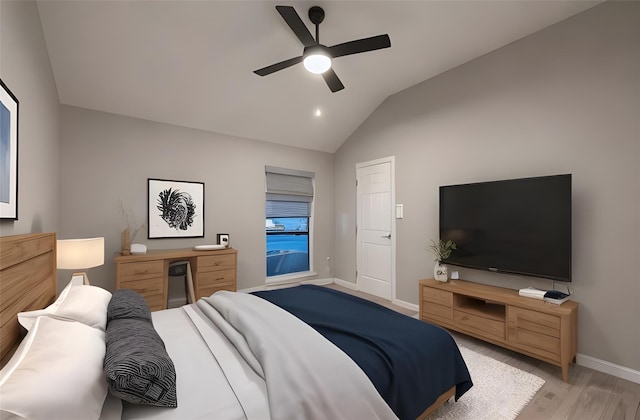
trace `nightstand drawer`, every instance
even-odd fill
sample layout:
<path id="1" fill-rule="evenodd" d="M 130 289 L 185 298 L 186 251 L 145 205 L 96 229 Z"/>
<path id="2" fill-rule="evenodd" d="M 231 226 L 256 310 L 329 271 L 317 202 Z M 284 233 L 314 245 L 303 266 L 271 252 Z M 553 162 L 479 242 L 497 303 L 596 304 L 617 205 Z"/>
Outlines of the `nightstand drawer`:
<path id="1" fill-rule="evenodd" d="M 235 270 L 236 266 L 236 258 L 235 254 L 221 254 L 223 255 L 200 256 L 197 260 L 197 269 L 198 273 L 211 271 L 226 270 Z"/>
<path id="2" fill-rule="evenodd" d="M 119 275 L 120 283 L 147 278 L 160 277 L 164 276 L 164 262 L 161 260 L 155 260 L 157 261 L 140 262 L 124 263 L 119 265 Z"/>
<path id="3" fill-rule="evenodd" d="M 151 311 L 166 309 L 166 304 L 163 285 L 164 277 L 155 277 L 157 278 L 135 279 L 128 281 L 121 281 L 117 287 L 121 289 L 131 289 L 141 294 L 145 299 Z"/>
<path id="4" fill-rule="evenodd" d="M 235 270 L 229 269 L 230 270 L 211 271 L 198 273 L 198 288 L 218 286 L 227 285 L 235 285 L 236 280 L 235 277 Z"/>
<path id="5" fill-rule="evenodd" d="M 203 287 L 199 288 L 198 294 L 195 299 L 199 299 L 202 297 L 207 297 L 219 291 L 225 290 L 228 291 L 235 291 L 235 286 L 230 284 L 229 285 L 213 286 Z"/>

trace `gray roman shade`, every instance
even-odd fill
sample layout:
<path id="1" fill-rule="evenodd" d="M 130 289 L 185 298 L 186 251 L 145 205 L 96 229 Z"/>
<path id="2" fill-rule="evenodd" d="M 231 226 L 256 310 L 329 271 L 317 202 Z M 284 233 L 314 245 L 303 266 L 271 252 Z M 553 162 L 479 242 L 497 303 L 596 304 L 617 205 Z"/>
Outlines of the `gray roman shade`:
<path id="1" fill-rule="evenodd" d="M 267 166 L 265 167 L 266 181 L 266 218 L 287 217 L 310 217 L 311 209 L 311 204 L 314 194 L 313 181 L 314 173 Z"/>
<path id="2" fill-rule="evenodd" d="M 265 169 L 266 175 L 266 188 L 267 200 L 284 201 L 292 201 L 311 202 L 314 194 L 313 183 L 314 174 L 310 172 L 284 169 L 267 166 Z"/>
<path id="3" fill-rule="evenodd" d="M 266 200 L 266 218 L 291 217 L 310 217 L 310 202 L 282 201 Z"/>

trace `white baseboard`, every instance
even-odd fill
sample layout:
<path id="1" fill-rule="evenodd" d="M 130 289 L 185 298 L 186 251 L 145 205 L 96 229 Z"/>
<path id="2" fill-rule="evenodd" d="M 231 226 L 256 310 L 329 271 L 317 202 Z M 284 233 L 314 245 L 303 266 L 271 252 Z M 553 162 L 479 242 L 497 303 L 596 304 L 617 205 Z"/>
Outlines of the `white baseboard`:
<path id="1" fill-rule="evenodd" d="M 411 303 L 397 299 L 393 299 L 392 302 L 394 304 L 400 306 L 404 308 L 418 312 L 419 310 L 419 305 Z M 334 283 L 340 286 L 347 288 L 351 290 L 359 290 L 357 284 L 343 280 L 338 278 L 334 278 Z"/>
<path id="2" fill-rule="evenodd" d="M 285 282 L 279 283 L 267 284 L 245 289 L 238 290 L 238 292 L 245 293 L 249 293 L 259 291 L 279 289 L 285 287 L 289 287 L 301 284 L 306 284 L 323 285 L 335 283 L 333 278 L 320 278 L 316 279 L 306 280 Z"/>
<path id="3" fill-rule="evenodd" d="M 334 283 L 340 286 L 347 288 L 351 290 L 358 290 L 357 285 L 357 284 L 347 281 L 338 278 L 334 278 Z"/>
<path id="4" fill-rule="evenodd" d="M 405 308 L 414 311 L 419 312 L 419 305 L 396 299 L 395 299 L 391 302 L 394 304 Z"/>
<path id="5" fill-rule="evenodd" d="M 629 381 L 640 384 L 640 371 L 635 370 L 590 356 L 578 353 L 576 357 L 576 362 L 578 365 L 590 368 L 600 372 L 606 373 Z"/>
<path id="6" fill-rule="evenodd" d="M 305 280 L 300 282 L 300 284 L 305 284 L 322 285 L 333 284 L 335 279 L 331 278 L 317 278 L 319 279 Z"/>

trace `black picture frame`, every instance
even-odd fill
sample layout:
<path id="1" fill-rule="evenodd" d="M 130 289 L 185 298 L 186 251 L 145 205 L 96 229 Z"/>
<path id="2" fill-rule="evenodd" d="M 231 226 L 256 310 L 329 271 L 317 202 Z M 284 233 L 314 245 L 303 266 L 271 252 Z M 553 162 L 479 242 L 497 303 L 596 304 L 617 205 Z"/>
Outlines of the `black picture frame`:
<path id="1" fill-rule="evenodd" d="M 183 181 L 149 178 L 148 183 L 148 239 L 175 238 L 195 238 L 204 237 L 204 182 Z"/>
<path id="2" fill-rule="evenodd" d="M 17 98 L 10 90 L 4 82 L 0 78 L 0 162 L 3 162 L 0 166 L 0 219 L 18 220 L 18 156 L 19 102 Z"/>
<path id="3" fill-rule="evenodd" d="M 230 235 L 226 233 L 218 233 L 217 236 L 217 244 L 229 246 L 230 242 Z"/>

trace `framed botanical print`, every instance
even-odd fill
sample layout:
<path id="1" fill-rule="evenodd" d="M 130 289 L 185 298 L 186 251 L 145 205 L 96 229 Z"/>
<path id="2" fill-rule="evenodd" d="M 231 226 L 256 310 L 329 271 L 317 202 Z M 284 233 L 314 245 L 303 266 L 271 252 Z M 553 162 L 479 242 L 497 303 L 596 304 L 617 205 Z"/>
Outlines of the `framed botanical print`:
<path id="1" fill-rule="evenodd" d="M 0 219 L 18 219 L 18 113 L 19 103 L 17 99 L 0 78 L 0 192 Z"/>
<path id="2" fill-rule="evenodd" d="M 155 179 L 148 179 L 148 239 L 165 238 L 189 238 L 204 237 L 204 182 L 196 182 Z"/>

